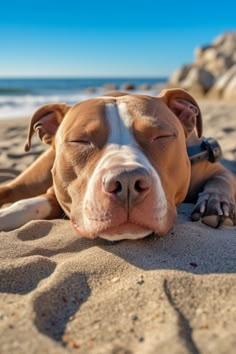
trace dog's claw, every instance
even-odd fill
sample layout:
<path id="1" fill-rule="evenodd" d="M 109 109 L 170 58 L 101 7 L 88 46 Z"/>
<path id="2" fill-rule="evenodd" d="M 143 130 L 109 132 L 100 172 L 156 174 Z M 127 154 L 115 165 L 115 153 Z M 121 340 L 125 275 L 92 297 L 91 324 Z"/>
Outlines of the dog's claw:
<path id="1" fill-rule="evenodd" d="M 222 208 L 223 209 L 223 213 L 226 218 L 229 217 L 230 211 L 229 206 L 227 204 L 223 203 Z"/>
<path id="2" fill-rule="evenodd" d="M 203 215 L 206 209 L 206 201 L 205 201 L 201 204 L 200 209 L 200 214 Z"/>

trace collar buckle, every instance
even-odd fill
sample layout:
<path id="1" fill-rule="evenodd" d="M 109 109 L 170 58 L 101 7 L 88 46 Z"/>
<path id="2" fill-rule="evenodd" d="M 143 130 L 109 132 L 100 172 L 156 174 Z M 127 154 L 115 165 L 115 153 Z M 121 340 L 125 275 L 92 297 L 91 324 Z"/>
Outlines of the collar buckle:
<path id="1" fill-rule="evenodd" d="M 189 158 L 192 164 L 205 160 L 209 161 L 212 163 L 219 161 L 222 156 L 222 151 L 218 141 L 211 137 L 207 138 L 203 137 L 201 144 L 187 147 L 187 150 Z"/>

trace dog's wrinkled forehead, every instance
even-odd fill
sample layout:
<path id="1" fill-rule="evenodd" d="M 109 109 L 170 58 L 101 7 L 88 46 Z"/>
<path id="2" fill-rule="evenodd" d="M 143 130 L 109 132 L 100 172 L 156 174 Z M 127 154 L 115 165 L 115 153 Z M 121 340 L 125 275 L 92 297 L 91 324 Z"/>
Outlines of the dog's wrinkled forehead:
<path id="1" fill-rule="evenodd" d="M 119 97 L 114 100 L 105 99 L 105 114 L 106 120 L 110 128 L 110 133 L 109 142 L 123 144 L 121 143 L 128 144 L 129 139 L 131 139 L 130 133 L 132 132 L 133 128 L 138 129 L 138 126 L 144 133 L 145 131 L 144 127 L 154 127 L 162 129 L 173 127 L 173 118 L 172 114 L 165 103 L 157 97 L 134 95 L 129 95 L 125 96 Z M 119 141 L 115 141 L 118 137 Z"/>
<path id="2" fill-rule="evenodd" d="M 126 121 L 126 126 L 128 123 L 128 118 L 130 115 L 133 119 L 138 118 L 144 118 L 151 119 L 159 114 L 163 111 L 163 107 L 166 106 L 162 100 L 157 97 L 148 96 L 144 95 L 132 95 L 129 94 L 121 96 L 106 96 L 98 97 L 82 102 L 79 104 L 72 107 L 71 111 L 77 111 L 77 113 L 82 113 L 88 117 L 91 116 L 91 113 L 96 116 L 101 118 L 105 116 L 108 107 L 116 107 L 117 109 L 122 115 Z"/>
<path id="3" fill-rule="evenodd" d="M 137 121 L 142 121 L 148 124 L 159 126 L 167 123 L 168 117 L 163 120 L 162 117 L 166 115 L 167 106 L 165 104 L 162 100 L 156 97 L 141 95 L 125 95 L 117 97 L 107 96 L 99 97 L 82 102 L 72 107 L 69 112 L 67 117 L 63 122 L 60 131 L 64 131 L 65 138 L 69 132 L 70 133 L 77 131 L 88 133 L 100 131 L 100 135 L 106 136 L 107 143 L 124 145 L 122 144 L 129 144 L 133 139 L 132 128 Z"/>
<path id="4" fill-rule="evenodd" d="M 158 109 L 158 101 L 154 98 L 144 96 L 126 95 L 127 96 L 122 96 L 114 98 L 110 97 L 104 97 L 104 104 L 105 108 L 104 110 L 106 122 L 109 127 L 109 133 L 108 144 L 112 144 L 127 145 L 134 142 L 134 137 L 132 133 L 132 127 L 135 120 L 141 119 L 147 121 L 151 121 L 156 120 L 157 113 Z"/>

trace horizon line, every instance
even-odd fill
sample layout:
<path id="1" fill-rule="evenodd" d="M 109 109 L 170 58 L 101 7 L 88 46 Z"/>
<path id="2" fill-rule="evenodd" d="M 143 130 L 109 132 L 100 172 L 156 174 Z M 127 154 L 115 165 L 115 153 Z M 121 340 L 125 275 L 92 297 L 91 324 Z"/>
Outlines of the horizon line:
<path id="1" fill-rule="evenodd" d="M 168 79 L 169 75 L 163 75 L 159 76 L 155 75 L 151 75 L 143 76 L 145 75 L 137 76 L 132 75 L 130 76 L 125 76 L 127 75 L 121 76 L 99 76 L 93 75 L 95 76 L 90 75 L 86 76 L 68 75 L 69 76 L 63 75 L 64 76 L 58 75 L 51 75 L 47 76 L 45 75 L 39 76 L 35 75 L 27 75 L 3 76 L 0 75 L 0 80 L 3 79 L 128 79 L 164 79 Z"/>

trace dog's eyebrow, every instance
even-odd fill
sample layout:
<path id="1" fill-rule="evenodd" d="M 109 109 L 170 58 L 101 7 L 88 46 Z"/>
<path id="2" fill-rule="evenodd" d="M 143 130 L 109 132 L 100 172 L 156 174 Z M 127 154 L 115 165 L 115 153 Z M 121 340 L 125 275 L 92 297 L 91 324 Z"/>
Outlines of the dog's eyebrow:
<path id="1" fill-rule="evenodd" d="M 150 125 L 158 129 L 165 131 L 171 130 L 177 133 L 177 129 L 176 129 L 175 125 L 170 122 L 166 120 L 164 121 L 157 116 L 155 117 L 146 114 L 144 115 L 140 115 L 138 119 L 145 120 L 150 123 L 152 124 Z"/>

